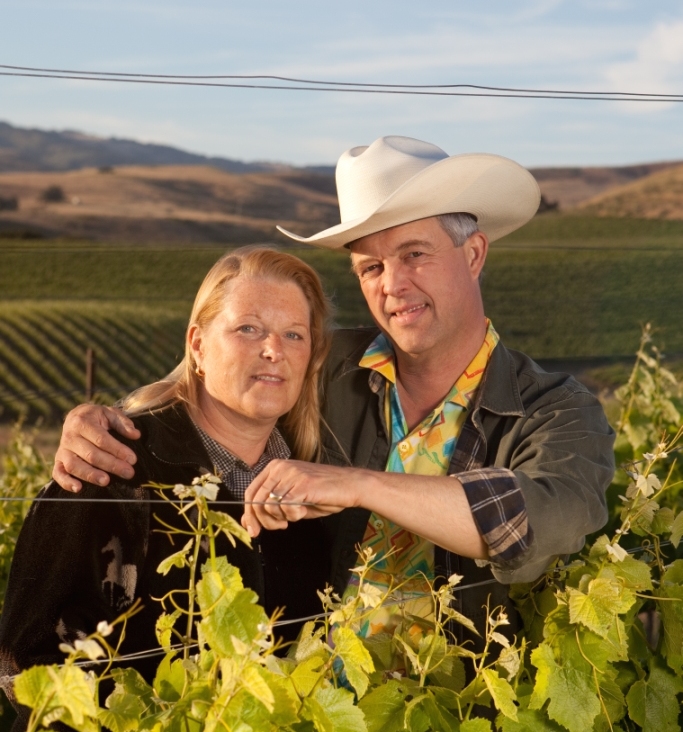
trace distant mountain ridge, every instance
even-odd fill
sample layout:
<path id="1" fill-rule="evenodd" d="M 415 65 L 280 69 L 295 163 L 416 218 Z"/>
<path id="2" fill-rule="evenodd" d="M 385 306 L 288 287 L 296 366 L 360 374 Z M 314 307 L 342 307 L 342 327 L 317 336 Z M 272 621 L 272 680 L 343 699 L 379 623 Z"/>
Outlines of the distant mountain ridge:
<path id="1" fill-rule="evenodd" d="M 19 128 L 0 121 L 0 172 L 62 172 L 84 168 L 114 167 L 124 165 L 208 165 L 231 173 L 275 172 L 290 169 L 294 166 L 275 163 L 259 162 L 246 163 L 238 160 L 190 153 L 171 146 L 137 142 L 129 139 L 93 137 L 72 131 L 61 132 Z M 328 172 L 323 166 L 315 172 Z"/>
<path id="2" fill-rule="evenodd" d="M 316 175 L 318 188 L 324 175 L 331 179 L 325 187 L 334 195 L 334 165 L 297 166 L 284 163 L 261 161 L 251 162 L 192 153 L 167 145 L 137 142 L 129 139 L 96 137 L 73 131 L 48 131 L 17 127 L 0 121 L 0 172 L 63 172 L 80 169 L 125 166 L 166 166 L 189 165 L 211 166 L 227 172 L 240 174 L 259 173 L 280 173 L 305 171 Z M 561 210 L 572 208 L 615 186 L 623 185 L 676 165 L 681 165 L 683 160 L 610 167 L 547 167 L 530 169 L 536 178 L 547 201 L 558 203 Z"/>

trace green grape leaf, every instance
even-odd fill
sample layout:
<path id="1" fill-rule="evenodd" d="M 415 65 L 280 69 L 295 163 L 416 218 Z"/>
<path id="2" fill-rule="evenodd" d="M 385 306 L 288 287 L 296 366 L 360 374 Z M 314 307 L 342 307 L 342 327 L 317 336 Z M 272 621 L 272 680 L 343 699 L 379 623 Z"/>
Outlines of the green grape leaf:
<path id="1" fill-rule="evenodd" d="M 70 666 L 35 666 L 24 671 L 15 679 L 14 686 L 16 698 L 20 703 L 33 708 L 41 708 L 43 717 L 39 720 L 39 726 L 46 727 L 55 721 L 60 720 L 70 726 L 88 731 L 98 728 L 94 720 L 97 716 L 97 709 L 94 698 L 95 689 L 89 682 L 85 672 L 78 667 Z"/>
<path id="2" fill-rule="evenodd" d="M 235 545 L 235 537 L 251 548 L 251 538 L 246 530 L 231 516 L 225 512 L 208 510 L 208 521 L 216 526 L 219 533 L 223 532 L 234 547 Z"/>
<path id="3" fill-rule="evenodd" d="M 14 682 L 14 691 L 17 701 L 22 704 L 33 709 L 42 707 L 47 704 L 49 696 L 53 693 L 51 679 L 47 666 L 33 666 L 17 676 Z"/>
<path id="4" fill-rule="evenodd" d="M 170 649 L 172 634 L 172 630 L 176 622 L 181 615 L 181 610 L 175 610 L 172 614 L 162 613 L 157 620 L 155 627 L 156 636 L 160 646 L 166 651 L 168 652 Z"/>
<path id="5" fill-rule="evenodd" d="M 312 656 L 325 652 L 325 647 L 321 639 L 325 631 L 324 625 L 316 628 L 316 624 L 313 620 L 305 623 L 300 632 L 292 653 L 293 657 L 297 662 L 301 662 Z"/>
<path id="6" fill-rule="evenodd" d="M 658 594 L 667 599 L 657 602 L 657 607 L 662 618 L 663 634 L 662 654 L 671 668 L 679 673 L 683 673 L 683 560 L 675 560 L 662 577 L 661 583 Z"/>
<path id="7" fill-rule="evenodd" d="M 300 697 L 307 697 L 311 692 L 320 679 L 323 674 L 323 668 L 324 660 L 318 656 L 313 656 L 298 664 L 292 672 L 290 677 Z"/>
<path id="8" fill-rule="evenodd" d="M 244 587 L 240 574 L 238 569 L 228 563 L 226 558 L 222 556 L 215 559 L 212 567 L 209 560 L 201 568 L 202 578 L 197 584 L 197 597 L 203 616 L 207 617 L 219 601 L 224 604 L 230 603 Z"/>
<path id="9" fill-rule="evenodd" d="M 623 587 L 617 582 L 600 577 L 589 582 L 587 594 L 572 588 L 568 589 L 570 619 L 571 623 L 580 623 L 602 637 L 607 637 L 611 627 L 615 624 L 618 614 L 627 612 L 636 600 L 635 595 L 629 590 Z"/>
<path id="10" fill-rule="evenodd" d="M 671 530 L 670 540 L 676 549 L 677 548 L 683 536 L 683 511 L 680 511 L 676 516 L 673 522 Z"/>
<path id="11" fill-rule="evenodd" d="M 181 659 L 172 660 L 176 653 L 172 652 L 167 654 L 158 666 L 153 685 L 155 691 L 158 697 L 163 700 L 169 702 L 175 702 L 179 700 L 182 694 L 185 683 L 185 670 Z"/>
<path id="12" fill-rule="evenodd" d="M 429 685 L 429 690 L 433 695 L 438 704 L 448 709 L 456 709 L 461 710 L 463 706 L 462 698 L 460 694 L 448 688 Z"/>
<path id="13" fill-rule="evenodd" d="M 673 510 L 668 507 L 662 507 L 656 513 L 652 523 L 651 531 L 655 534 L 660 534 L 669 533 L 672 529 L 674 523 L 675 517 Z"/>
<path id="14" fill-rule="evenodd" d="M 147 708 L 153 706 L 153 689 L 144 679 L 139 672 L 131 668 L 114 668 L 111 673 L 116 683 L 116 689 L 137 696 Z"/>
<path id="15" fill-rule="evenodd" d="M 210 613 L 201 621 L 200 626 L 206 642 L 221 655 L 229 656 L 236 652 L 232 639 L 234 637 L 248 645 L 252 643 L 259 633 L 259 626 L 267 625 L 268 619 L 262 607 L 257 604 L 258 596 L 251 590 L 244 589 L 239 591 L 232 601 L 227 600 L 230 593 L 226 594 L 214 604 Z"/>
<path id="16" fill-rule="evenodd" d="M 633 721 L 641 727 L 644 732 L 677 732 L 681 729 L 678 724 L 678 717 L 680 710 L 680 705 L 677 699 L 677 694 L 683 692 L 683 679 L 676 676 L 667 669 L 661 666 L 653 664 L 648 680 L 640 680 L 633 684 L 626 697 L 629 715 Z"/>
<path id="17" fill-rule="evenodd" d="M 459 729 L 459 720 L 450 713 L 447 708 L 440 706 L 430 692 L 428 692 L 411 700 L 406 707 L 405 724 L 409 730 L 430 730 L 430 732 L 451 732 Z M 424 726 L 426 721 L 428 727 Z"/>
<path id="18" fill-rule="evenodd" d="M 283 728 L 295 723 L 299 718 L 298 712 L 300 705 L 300 700 L 295 687 L 292 681 L 289 677 L 278 674 L 264 668 L 259 668 L 259 672 L 266 681 L 272 692 L 274 700 L 274 704 L 273 711 L 271 715 L 271 722 L 281 728 Z"/>
<path id="19" fill-rule="evenodd" d="M 436 669 L 428 674 L 429 680 L 440 686 L 458 693 L 464 688 L 466 681 L 466 677 L 465 666 L 461 659 L 452 655 L 448 655 Z"/>
<path id="20" fill-rule="evenodd" d="M 367 732 L 367 728 L 364 715 L 360 708 L 354 704 L 354 697 L 352 693 L 342 688 L 326 688 L 318 691 L 313 698 L 305 698 L 303 713 L 305 717 L 313 722 L 318 732 Z"/>
<path id="21" fill-rule="evenodd" d="M 604 706 L 602 717 L 598 720 L 603 722 L 603 728 L 608 729 L 623 718 L 626 708 L 624 695 L 616 681 L 616 671 L 610 669 L 610 671 L 599 676 L 600 694 L 602 698 Z M 606 710 L 609 719 L 608 723 L 604 714 Z"/>
<path id="22" fill-rule="evenodd" d="M 57 674 L 58 683 L 56 684 L 58 689 L 57 698 L 61 706 L 65 707 L 68 716 L 62 718 L 68 725 L 72 719 L 76 725 L 83 727 L 96 727 L 95 723 L 89 722 L 97 717 L 97 709 L 94 697 L 95 689 L 88 680 L 84 671 L 77 667 L 71 666 L 62 666 Z"/>
<path id="23" fill-rule="evenodd" d="M 483 669 L 482 675 L 495 706 L 503 715 L 517 721 L 517 707 L 515 703 L 516 699 L 515 691 L 507 680 L 500 677 L 498 673 L 492 669 Z"/>
<path id="24" fill-rule="evenodd" d="M 168 556 L 163 560 L 159 564 L 156 571 L 163 575 L 167 575 L 170 570 L 174 567 L 181 568 L 185 567 L 187 563 L 187 556 L 194 542 L 194 538 L 191 538 L 182 549 Z"/>
<path id="25" fill-rule="evenodd" d="M 480 718 L 474 718 L 462 722 L 459 728 L 460 732 L 491 732 L 492 730 L 491 724 L 488 720 Z"/>
<path id="26" fill-rule="evenodd" d="M 256 699 L 272 714 L 274 710 L 275 700 L 274 694 L 267 682 L 259 672 L 258 668 L 254 665 L 249 665 L 241 670 L 240 677 L 240 682 L 244 690 Z"/>
<path id="27" fill-rule="evenodd" d="M 331 634 L 336 653 L 343 662 L 347 679 L 356 692 L 357 696 L 361 698 L 367 690 L 369 683 L 368 674 L 374 671 L 374 665 L 370 654 L 353 630 L 347 627 L 336 627 Z"/>
<path id="28" fill-rule="evenodd" d="M 548 716 L 572 732 L 583 732 L 592 728 L 594 719 L 601 711 L 601 705 L 597 695 L 592 676 L 584 671 L 574 668 L 568 661 L 561 667 L 556 661 L 551 647 L 544 642 L 531 653 L 531 662 L 538 669 L 534 690 L 529 703 L 529 709 L 541 709 L 545 702 L 549 699 Z"/>
<path id="29" fill-rule="evenodd" d="M 394 657 L 393 644 L 393 637 L 389 633 L 381 632 L 362 640 L 372 657 L 376 670 L 389 670 L 392 665 Z"/>
<path id="30" fill-rule="evenodd" d="M 548 718 L 546 714 L 539 710 L 525 709 L 518 709 L 518 720 L 513 720 L 501 714 L 496 718 L 496 723 L 502 732 L 564 732 L 564 728 Z"/>
<path id="31" fill-rule="evenodd" d="M 401 732 L 404 728 L 404 721 L 406 705 L 405 700 L 408 690 L 405 685 L 395 680 L 390 680 L 374 689 L 360 700 L 358 705 L 365 715 L 368 732 Z"/>
<path id="32" fill-rule="evenodd" d="M 651 569 L 645 562 L 640 561 L 629 555 L 619 562 L 616 562 L 611 565 L 611 569 L 618 578 L 622 579 L 628 588 L 638 592 L 652 591 L 653 589 L 651 574 Z"/>
<path id="33" fill-rule="evenodd" d="M 139 728 L 140 719 L 145 711 L 144 703 L 135 695 L 127 692 L 118 687 L 106 700 L 106 709 L 99 709 L 98 718 L 103 725 L 113 732 L 130 732 Z"/>

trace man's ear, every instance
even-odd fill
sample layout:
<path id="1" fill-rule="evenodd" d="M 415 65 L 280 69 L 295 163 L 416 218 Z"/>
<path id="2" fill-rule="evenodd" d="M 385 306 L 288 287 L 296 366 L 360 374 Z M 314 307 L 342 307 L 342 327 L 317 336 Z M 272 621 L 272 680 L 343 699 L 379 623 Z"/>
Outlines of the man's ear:
<path id="1" fill-rule="evenodd" d="M 478 279 L 483 269 L 488 251 L 489 242 L 487 236 L 483 232 L 479 231 L 471 235 L 464 244 L 466 258 L 471 273 L 472 279 Z"/>

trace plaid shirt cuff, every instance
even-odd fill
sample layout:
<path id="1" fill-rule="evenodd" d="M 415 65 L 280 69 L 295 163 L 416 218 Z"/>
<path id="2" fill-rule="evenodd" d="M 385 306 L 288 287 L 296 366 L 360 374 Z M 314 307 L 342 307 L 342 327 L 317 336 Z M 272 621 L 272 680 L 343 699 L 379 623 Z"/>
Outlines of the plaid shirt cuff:
<path id="1" fill-rule="evenodd" d="M 486 468 L 467 471 L 453 475 L 462 483 L 476 524 L 489 549 L 489 561 L 495 565 L 515 565 L 517 560 L 526 552 L 532 541 L 533 533 L 528 521 L 526 506 L 524 497 L 513 472 L 505 468 Z"/>

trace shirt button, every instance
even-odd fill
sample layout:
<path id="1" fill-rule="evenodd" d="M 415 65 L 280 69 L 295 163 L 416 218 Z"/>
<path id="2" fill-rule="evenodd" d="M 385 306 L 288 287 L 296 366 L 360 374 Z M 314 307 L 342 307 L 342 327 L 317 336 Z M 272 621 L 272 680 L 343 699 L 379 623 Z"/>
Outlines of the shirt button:
<path id="1" fill-rule="evenodd" d="M 382 529 L 384 527 L 384 523 L 381 519 L 377 518 L 373 521 L 373 523 L 374 527 L 378 530 Z"/>
<path id="2" fill-rule="evenodd" d="M 409 450 L 409 444 L 405 441 L 401 443 L 400 442 L 399 449 L 402 452 L 407 452 L 405 451 Z"/>

